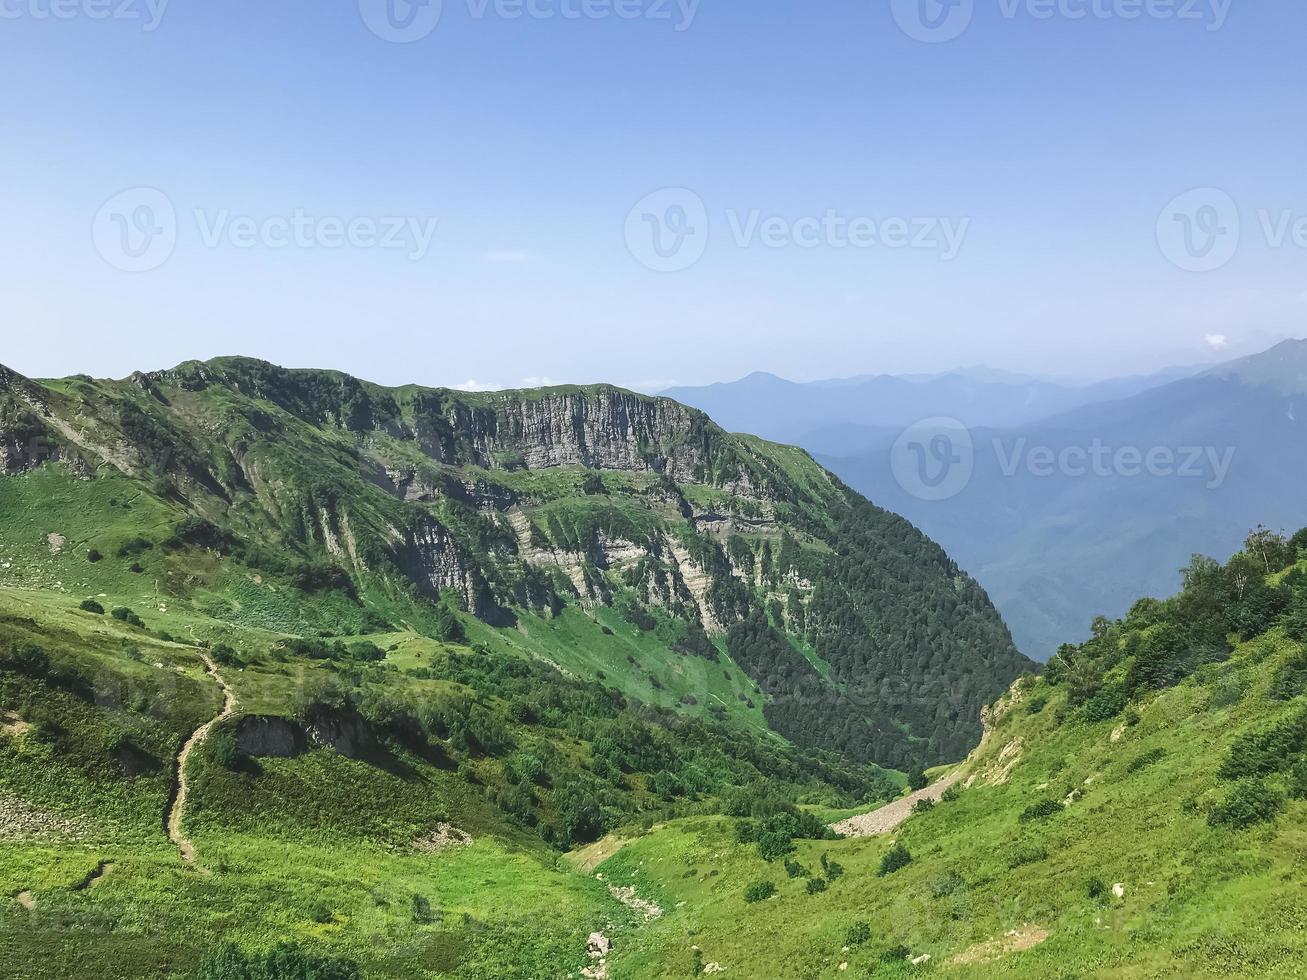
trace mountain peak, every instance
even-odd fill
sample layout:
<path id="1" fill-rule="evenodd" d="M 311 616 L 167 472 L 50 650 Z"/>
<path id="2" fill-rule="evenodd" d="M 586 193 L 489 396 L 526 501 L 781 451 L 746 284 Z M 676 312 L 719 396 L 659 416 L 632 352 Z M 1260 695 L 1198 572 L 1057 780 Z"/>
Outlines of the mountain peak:
<path id="1" fill-rule="evenodd" d="M 1265 351 L 1222 364 L 1206 372 L 1204 376 L 1237 381 L 1252 387 L 1271 387 L 1286 395 L 1298 395 L 1307 394 L 1307 339 L 1287 339 Z"/>

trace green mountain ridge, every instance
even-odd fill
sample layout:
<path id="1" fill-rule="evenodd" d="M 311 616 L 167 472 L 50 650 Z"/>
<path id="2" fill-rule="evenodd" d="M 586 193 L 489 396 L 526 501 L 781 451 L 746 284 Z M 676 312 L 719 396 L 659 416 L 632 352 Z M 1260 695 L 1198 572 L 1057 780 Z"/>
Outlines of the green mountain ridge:
<path id="1" fill-rule="evenodd" d="M 498 627 L 513 627 L 524 612 L 547 617 L 616 606 L 642 625 L 661 628 L 668 644 L 713 658 L 724 652 L 762 689 L 766 722 L 795 743 L 901 768 L 958 757 L 979 737 L 978 710 L 1027 666 L 982 591 L 935 546 L 903 521 L 864 502 L 798 450 L 724 432 L 699 411 L 603 385 L 473 394 L 410 386 L 391 390 L 330 371 L 284 369 L 252 359 L 222 358 L 114 381 L 74 378 L 38 383 L 6 371 L 1 380 L 4 472 L 24 473 L 50 460 L 72 476 L 131 481 L 162 509 L 155 519 L 186 524 L 180 543 L 206 546 L 234 560 L 177 588 L 164 559 L 164 589 L 181 601 L 200 601 L 216 618 L 303 634 L 335 630 L 331 622 L 251 621 L 250 605 L 231 600 L 222 583 L 243 567 L 359 606 L 377 624 L 424 620 L 446 606 Z M 652 681 L 639 693 L 658 703 Z"/>

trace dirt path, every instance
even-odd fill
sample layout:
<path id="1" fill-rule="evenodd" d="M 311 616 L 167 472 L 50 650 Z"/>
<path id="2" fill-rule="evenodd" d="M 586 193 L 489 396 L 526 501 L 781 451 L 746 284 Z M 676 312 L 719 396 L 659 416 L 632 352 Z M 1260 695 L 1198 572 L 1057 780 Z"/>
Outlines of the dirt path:
<path id="1" fill-rule="evenodd" d="M 193 749 L 204 741 L 214 726 L 233 715 L 237 706 L 237 700 L 234 693 L 219 673 L 216 666 L 208 654 L 203 651 L 200 655 L 206 666 L 207 671 L 221 687 L 224 694 L 223 712 L 195 731 L 182 747 L 177 760 L 175 790 L 167 820 L 167 829 L 169 837 L 177 846 L 186 863 L 195 863 L 195 849 L 193 843 L 182 833 L 182 823 L 188 791 L 188 784 L 185 769 L 187 761 Z"/>

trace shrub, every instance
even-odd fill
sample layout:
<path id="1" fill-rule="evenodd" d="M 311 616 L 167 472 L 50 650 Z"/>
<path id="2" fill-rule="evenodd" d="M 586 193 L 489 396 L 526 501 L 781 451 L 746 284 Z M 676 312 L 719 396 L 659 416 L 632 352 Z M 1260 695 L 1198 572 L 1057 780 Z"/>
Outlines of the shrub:
<path id="1" fill-rule="evenodd" d="M 886 876 L 894 873 L 910 864 L 913 859 L 908 849 L 901 842 L 895 844 L 882 858 L 879 871 L 879 876 Z"/>
<path id="2" fill-rule="evenodd" d="M 1268 695 L 1272 700 L 1287 701 L 1307 693 L 1307 654 L 1301 654 L 1281 667 L 1272 683 Z"/>
<path id="3" fill-rule="evenodd" d="M 871 937 L 871 929 L 869 923 L 862 921 L 855 921 L 847 930 L 844 944 L 850 947 L 857 947 L 862 945 L 869 941 Z"/>
<path id="4" fill-rule="evenodd" d="M 413 894 L 410 901 L 411 911 L 411 919 L 414 924 L 424 925 L 433 923 L 436 918 L 433 912 L 429 899 L 420 894 Z"/>
<path id="5" fill-rule="evenodd" d="M 1009 868 L 1013 869 L 1045 860 L 1049 857 L 1047 849 L 1039 845 L 1026 843 L 1017 845 L 1010 854 L 1008 861 Z"/>
<path id="6" fill-rule="evenodd" d="M 115 607 L 111 612 L 112 618 L 132 626 L 143 627 L 144 623 L 134 611 L 126 607 Z"/>
<path id="7" fill-rule="evenodd" d="M 1302 711 L 1272 728 L 1243 735 L 1236 739 L 1226 760 L 1217 772 L 1222 779 L 1235 780 L 1283 771 L 1291 765 L 1295 756 L 1307 749 L 1307 711 Z"/>
<path id="8" fill-rule="evenodd" d="M 792 837 L 782 831 L 770 831 L 760 834 L 757 843 L 760 856 L 767 861 L 774 861 L 792 853 L 795 849 Z"/>
<path id="9" fill-rule="evenodd" d="M 1273 819 L 1284 805 L 1283 797 L 1268 787 L 1259 779 L 1246 779 L 1233 786 L 1226 800 L 1211 811 L 1208 821 L 1212 827 L 1227 827 L 1233 829 L 1244 829 Z"/>
<path id="10" fill-rule="evenodd" d="M 34 678 L 42 678 L 49 675 L 51 668 L 50 658 L 42 648 L 29 644 L 15 646 L 0 652 L 0 662 L 9 670 Z"/>
<path id="11" fill-rule="evenodd" d="M 911 951 L 904 945 L 898 944 L 888 948 L 881 954 L 881 962 L 888 964 L 899 962 L 907 959 L 911 955 Z"/>
<path id="12" fill-rule="evenodd" d="M 752 904 L 768 899 L 776 893 L 776 887 L 771 881 L 759 880 L 751 883 L 745 890 L 744 897 L 746 903 Z"/>
<path id="13" fill-rule="evenodd" d="M 955 783 L 947 788 L 941 796 L 941 802 L 952 803 L 960 799 L 962 794 L 962 790 L 959 784 Z"/>
<path id="14" fill-rule="evenodd" d="M 935 804 L 934 800 L 928 798 L 924 798 L 916 801 L 913 807 L 913 814 L 920 814 L 928 812 L 934 808 Z"/>
<path id="15" fill-rule="evenodd" d="M 1108 887 L 1104 880 L 1098 877 L 1091 877 L 1086 884 L 1086 892 L 1089 898 L 1096 901 L 1104 899 L 1108 893 Z"/>
<path id="16" fill-rule="evenodd" d="M 224 768 L 233 771 L 239 768 L 241 761 L 241 753 L 236 740 L 232 733 L 224 730 L 214 734 L 210 740 L 210 751 L 213 761 Z"/>
<path id="17" fill-rule="evenodd" d="M 929 785 L 929 780 L 924 770 L 916 769 L 909 776 L 909 780 L 908 784 L 910 789 L 915 792 L 925 788 Z"/>
<path id="18" fill-rule="evenodd" d="M 784 867 L 788 876 L 793 879 L 801 877 L 805 878 L 810 877 L 811 873 L 808 869 L 796 861 L 787 858 L 784 862 Z"/>
<path id="19" fill-rule="evenodd" d="M 930 879 L 929 886 L 932 897 L 937 899 L 950 896 L 966 888 L 966 883 L 962 877 L 950 869 L 943 874 Z"/>
<path id="20" fill-rule="evenodd" d="M 130 539 L 122 544 L 119 548 L 117 554 L 119 558 L 135 557 L 153 548 L 153 543 L 149 540 L 145 538 L 137 536 Z"/>
<path id="21" fill-rule="evenodd" d="M 92 548 L 87 551 L 87 561 L 91 563 L 97 563 L 103 559 L 103 555 L 99 550 Z"/>
<path id="22" fill-rule="evenodd" d="M 334 913 L 330 906 L 323 902 L 318 900 L 311 909 L 310 916 L 313 922 L 320 924 L 328 924 L 334 922 Z"/>
<path id="23" fill-rule="evenodd" d="M 134 574 L 140 574 L 144 572 L 143 566 L 138 563 L 134 563 L 129 567 L 129 571 Z"/>
<path id="24" fill-rule="evenodd" d="M 1126 765 L 1125 770 L 1128 773 L 1133 773 L 1152 765 L 1164 758 L 1167 754 L 1166 748 L 1157 747 L 1134 758 Z"/>
<path id="25" fill-rule="evenodd" d="M 203 959 L 195 976 L 197 980 L 360 980 L 361 975 L 357 964 L 350 960 L 311 953 L 293 944 L 283 943 L 262 954 L 246 954 L 233 944 L 223 945 Z"/>
<path id="26" fill-rule="evenodd" d="M 806 887 L 808 895 L 817 894 L 826 891 L 828 887 L 828 882 L 823 878 L 814 877 L 808 879 Z"/>
<path id="27" fill-rule="evenodd" d="M 88 599 L 81 602 L 79 608 L 84 611 L 99 615 L 103 615 L 105 611 L 102 605 L 92 599 Z"/>
<path id="28" fill-rule="evenodd" d="M 1291 797 L 1295 799 L 1307 799 L 1307 758 L 1303 758 L 1296 764 L 1291 772 L 1289 792 Z"/>
<path id="29" fill-rule="evenodd" d="M 845 873 L 843 866 L 834 861 L 830 860 L 824 853 L 821 857 L 821 866 L 826 879 L 831 882 L 835 881 Z"/>
<path id="30" fill-rule="evenodd" d="M 1113 688 L 1103 688 L 1081 706 L 1081 714 L 1085 721 L 1092 723 L 1096 723 L 1109 720 L 1119 715 L 1126 707 L 1128 703 L 1128 697 L 1122 692 Z"/>
<path id="31" fill-rule="evenodd" d="M 1019 816 L 1019 822 L 1029 822 L 1048 818 L 1061 813 L 1064 808 L 1061 802 L 1054 800 L 1042 800 L 1028 806 Z"/>

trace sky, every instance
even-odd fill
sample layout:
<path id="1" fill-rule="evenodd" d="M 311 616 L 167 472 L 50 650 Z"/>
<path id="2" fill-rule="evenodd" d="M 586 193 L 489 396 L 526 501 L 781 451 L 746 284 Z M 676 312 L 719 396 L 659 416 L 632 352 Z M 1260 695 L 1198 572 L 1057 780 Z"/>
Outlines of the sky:
<path id="1" fill-rule="evenodd" d="M 1222 359 L 1307 333 L 1307 99 L 1307 7 L 1298 0 L 626 0 L 224 0 L 0 0 L 0 286 L 6 301 L 0 361 L 30 376 L 124 375 L 223 354 L 246 354 L 293 366 L 335 367 L 380 382 L 478 387 L 603 380 L 646 390 L 732 379 L 760 369 L 798 380 L 985 364 L 1014 371 L 1095 378 Z"/>

